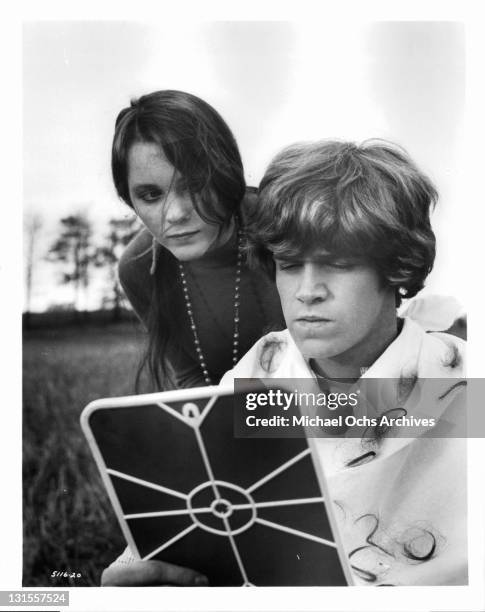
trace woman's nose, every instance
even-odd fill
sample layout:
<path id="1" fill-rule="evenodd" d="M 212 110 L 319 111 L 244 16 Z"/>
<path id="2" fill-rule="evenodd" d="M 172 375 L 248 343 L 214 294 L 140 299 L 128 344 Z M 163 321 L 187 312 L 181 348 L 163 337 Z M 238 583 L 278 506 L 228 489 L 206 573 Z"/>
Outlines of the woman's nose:
<path id="1" fill-rule="evenodd" d="M 190 219 L 193 207 L 189 197 L 185 195 L 173 194 L 169 195 L 165 203 L 164 218 L 166 225 L 175 225 L 183 223 Z"/>

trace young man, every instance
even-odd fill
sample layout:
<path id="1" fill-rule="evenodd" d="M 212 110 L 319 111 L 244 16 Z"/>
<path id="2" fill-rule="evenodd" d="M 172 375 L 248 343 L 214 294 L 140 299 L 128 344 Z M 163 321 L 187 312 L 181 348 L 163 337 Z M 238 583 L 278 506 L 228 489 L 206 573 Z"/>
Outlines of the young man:
<path id="1" fill-rule="evenodd" d="M 466 473 L 464 440 L 452 436 L 464 412 L 461 381 L 464 374 L 464 341 L 442 333 L 428 334 L 411 319 L 400 320 L 395 312 L 403 296 L 412 297 L 421 289 L 434 261 L 435 241 L 428 214 L 438 195 L 428 179 L 419 171 L 404 152 L 389 143 L 369 142 L 359 147 L 338 141 L 292 146 L 275 157 L 260 184 L 260 200 L 248 232 L 253 257 L 275 277 L 288 330 L 265 335 L 220 382 L 223 386 L 237 378 L 313 379 L 318 388 L 341 390 L 367 379 L 389 379 L 391 390 L 386 385 L 388 404 L 376 406 L 391 415 L 440 417 L 441 437 L 434 437 L 436 430 L 417 439 L 402 436 L 396 428 L 366 430 L 361 437 L 339 436 L 315 439 L 319 458 L 325 473 L 343 541 L 358 584 L 391 585 L 465 584 L 467 580 L 466 519 Z M 103 572 L 103 585 L 206 584 L 206 579 L 193 570 L 158 561 L 135 561 L 129 551 Z M 419 378 L 438 380 L 429 393 L 420 388 L 426 402 L 414 402 L 416 385 L 408 385 Z"/>
<path id="2" fill-rule="evenodd" d="M 467 580 L 466 516 L 466 473 L 464 440 L 456 437 L 463 415 L 464 341 L 443 333 L 427 333 L 411 319 L 399 319 L 396 312 L 402 297 L 411 298 L 422 288 L 435 258 L 435 239 L 430 223 L 430 210 L 438 196 L 433 186 L 401 149 L 387 142 L 369 141 L 360 146 L 349 143 L 326 141 L 288 147 L 272 161 L 261 183 L 259 205 L 249 226 L 250 253 L 275 277 L 288 329 L 264 336 L 220 382 L 226 385 L 236 378 L 314 378 L 322 389 L 340 390 L 367 379 L 387 379 L 396 402 L 378 406 L 378 412 L 417 418 L 424 414 L 438 419 L 440 430 L 431 428 L 418 438 L 406 437 L 395 428 L 368 429 L 361 437 L 344 436 L 316 439 L 320 462 L 326 475 L 344 544 L 358 584 L 393 585 L 465 584 Z M 416 401 L 415 383 L 418 379 L 440 379 L 426 387 L 426 400 Z"/>

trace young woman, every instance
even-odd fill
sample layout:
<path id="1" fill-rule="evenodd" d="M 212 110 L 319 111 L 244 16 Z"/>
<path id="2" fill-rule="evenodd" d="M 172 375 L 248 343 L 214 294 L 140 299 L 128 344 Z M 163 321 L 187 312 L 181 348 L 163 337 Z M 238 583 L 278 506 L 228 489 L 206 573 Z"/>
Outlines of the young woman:
<path id="1" fill-rule="evenodd" d="M 112 148 L 112 172 L 117 193 L 137 214 L 145 228 L 128 246 L 120 261 L 119 270 L 120 281 L 131 304 L 148 331 L 148 348 L 143 365 L 148 367 L 152 390 L 215 384 L 269 328 L 285 327 L 275 286 L 261 271 L 248 269 L 244 254 L 244 216 L 255 197 L 246 189 L 241 158 L 233 135 L 221 116 L 207 103 L 193 95 L 179 91 L 166 90 L 144 95 L 118 114 Z"/>

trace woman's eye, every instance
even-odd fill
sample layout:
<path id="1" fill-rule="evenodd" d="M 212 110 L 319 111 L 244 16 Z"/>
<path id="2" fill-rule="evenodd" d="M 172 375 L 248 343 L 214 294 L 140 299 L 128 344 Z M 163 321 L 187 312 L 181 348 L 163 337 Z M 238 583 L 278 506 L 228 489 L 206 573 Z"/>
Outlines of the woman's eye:
<path id="1" fill-rule="evenodd" d="M 144 193 L 139 196 L 143 201 L 148 203 L 156 201 L 163 195 L 160 191 L 150 191 Z"/>

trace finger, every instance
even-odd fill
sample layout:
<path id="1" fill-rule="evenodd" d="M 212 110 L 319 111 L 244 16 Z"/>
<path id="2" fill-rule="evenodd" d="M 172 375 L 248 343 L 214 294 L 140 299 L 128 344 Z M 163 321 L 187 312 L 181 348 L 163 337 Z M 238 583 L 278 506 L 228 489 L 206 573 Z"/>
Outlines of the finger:
<path id="1" fill-rule="evenodd" d="M 147 564 L 153 564 L 153 571 L 155 576 L 162 578 L 165 584 L 172 584 L 182 586 L 208 586 L 209 582 L 206 576 L 189 568 L 179 566 L 168 563 L 157 561 L 148 561 Z"/>
<path id="2" fill-rule="evenodd" d="M 149 560 L 151 561 L 138 561 L 128 564 L 121 564 L 110 566 L 104 570 L 101 581 L 102 586 L 150 586 L 168 584 L 180 586 L 208 586 L 208 581 L 205 576 L 191 569 L 178 566 L 163 562 Z"/>

